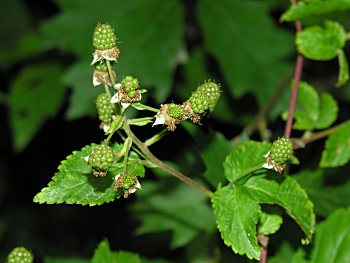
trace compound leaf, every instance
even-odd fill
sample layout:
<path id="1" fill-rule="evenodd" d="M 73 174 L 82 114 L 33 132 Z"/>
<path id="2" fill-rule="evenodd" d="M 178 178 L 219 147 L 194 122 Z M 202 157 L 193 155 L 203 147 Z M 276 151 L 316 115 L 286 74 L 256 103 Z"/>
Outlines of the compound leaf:
<path id="1" fill-rule="evenodd" d="M 257 200 L 251 196 L 245 187 L 239 186 L 226 186 L 216 191 L 212 199 L 213 206 L 215 215 L 217 216 L 217 225 L 225 244 L 231 247 L 236 254 L 245 255 L 249 258 L 259 260 L 261 251 L 257 238 L 256 228 L 261 212 L 260 206 Z"/>
<path id="2" fill-rule="evenodd" d="M 337 57 L 339 50 L 343 48 L 345 44 L 346 40 L 346 33 L 342 25 L 337 22 L 331 21 L 325 21 L 325 27 L 315 26 L 309 27 L 305 29 L 301 32 L 297 33 L 296 42 L 297 48 L 300 53 L 307 58 L 314 60 L 329 60 Z"/>
<path id="3" fill-rule="evenodd" d="M 316 229 L 315 239 L 314 243 L 314 247 L 311 253 L 311 263 L 337 263 L 348 262 L 350 258 L 350 249 L 349 251 L 350 243 L 350 208 L 345 209 L 340 209 L 335 212 L 329 216 L 326 220 L 318 225 Z"/>
<path id="4" fill-rule="evenodd" d="M 62 203 L 88 205 L 92 206 L 101 204 L 112 201 L 120 196 L 120 194 L 113 190 L 114 178 L 115 176 L 123 171 L 123 163 L 116 163 L 109 169 L 108 174 L 104 177 L 97 178 L 92 175 L 92 168 L 86 162 L 84 158 L 88 156 L 94 144 L 81 148 L 81 151 L 76 151 L 65 159 L 58 168 L 58 172 L 54 176 L 48 186 L 44 188 L 35 196 L 33 201 L 37 203 L 58 204 Z M 137 176 L 144 177 L 144 167 L 139 163 L 139 159 L 135 153 L 132 153 L 129 158 L 128 171 Z M 121 149 L 122 145 L 114 145 L 113 150 L 117 152 Z"/>
<path id="5" fill-rule="evenodd" d="M 336 11 L 342 11 L 350 9 L 350 0 L 313 0 L 311 1 L 305 0 L 301 1 L 298 1 L 296 5 L 291 6 L 281 17 L 281 21 L 292 21 L 300 19 L 306 17 L 315 15 L 319 15 Z"/>
<path id="6" fill-rule="evenodd" d="M 242 174 L 244 174 L 251 169 L 265 162 L 267 158 L 263 157 L 268 153 L 271 144 L 252 141 L 248 142 L 240 145 L 233 149 L 230 154 L 226 158 L 224 163 L 225 177 L 230 181 L 238 179 Z"/>
<path id="7" fill-rule="evenodd" d="M 325 148 L 323 151 L 320 164 L 320 167 L 324 168 L 331 167 L 336 167 L 344 165 L 350 160 L 350 121 L 344 123 L 334 132 L 329 136 L 326 142 Z"/>
<path id="8" fill-rule="evenodd" d="M 263 176 L 253 176 L 248 180 L 244 186 L 249 189 L 250 195 L 258 199 L 260 203 L 275 204 L 283 207 L 286 211 L 296 222 L 301 228 L 305 234 L 308 240 L 311 240 L 314 231 L 315 217 L 312 203 L 309 199 L 305 191 L 297 182 L 297 181 L 290 177 L 286 177 L 280 185 L 276 181 L 264 179 Z"/>

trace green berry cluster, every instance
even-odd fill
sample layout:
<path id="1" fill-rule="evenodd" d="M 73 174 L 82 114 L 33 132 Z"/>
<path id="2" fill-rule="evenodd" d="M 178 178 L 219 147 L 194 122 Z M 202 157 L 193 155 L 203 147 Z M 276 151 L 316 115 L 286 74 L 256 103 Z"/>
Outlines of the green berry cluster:
<path id="1" fill-rule="evenodd" d="M 293 155 L 293 143 L 291 139 L 282 137 L 275 141 L 273 143 L 270 150 L 270 156 L 272 160 L 278 163 L 282 164 L 289 160 Z"/>
<path id="2" fill-rule="evenodd" d="M 128 95 L 129 98 L 135 98 L 137 94 L 136 93 L 137 89 L 138 91 L 139 84 L 138 79 L 131 76 L 125 76 L 121 82 L 123 88 Z"/>
<path id="3" fill-rule="evenodd" d="M 116 46 L 117 42 L 117 38 L 112 27 L 108 24 L 104 24 L 98 23 L 94 31 L 93 36 L 93 45 L 96 49 L 101 50 L 105 50 L 110 49 Z"/>
<path id="4" fill-rule="evenodd" d="M 91 151 L 88 159 L 88 163 L 95 169 L 93 170 L 102 171 L 106 171 L 111 167 L 115 160 L 112 148 L 104 143 L 103 143 L 94 147 L 93 147 Z"/>
<path id="5" fill-rule="evenodd" d="M 126 190 L 133 186 L 137 181 L 137 180 L 136 176 L 135 176 L 131 174 L 126 173 L 125 175 L 124 173 L 123 179 L 123 183 L 122 188 Z"/>
<path id="6" fill-rule="evenodd" d="M 220 96 L 220 89 L 219 85 L 213 82 L 205 82 L 204 84 L 200 85 L 197 89 L 191 96 L 189 100 L 190 101 L 192 105 L 191 106 L 193 111 L 198 114 L 201 114 L 208 110 L 212 112 Z"/>
<path id="7" fill-rule="evenodd" d="M 168 109 L 169 115 L 173 118 L 178 119 L 182 119 L 182 118 L 184 114 L 184 110 L 182 106 L 174 103 L 172 103 L 168 105 Z"/>
<path id="8" fill-rule="evenodd" d="M 214 82 L 208 81 L 201 85 L 197 88 L 197 91 L 204 93 L 207 98 L 208 98 L 209 102 L 209 110 L 212 111 L 213 111 L 215 107 L 220 96 L 221 91 L 219 85 Z"/>
<path id="9" fill-rule="evenodd" d="M 9 253 L 7 259 L 7 263 L 33 263 L 34 258 L 31 252 L 26 249 L 27 248 L 21 247 L 16 247 Z"/>
<path id="10" fill-rule="evenodd" d="M 99 117 L 99 119 L 103 122 L 107 122 L 105 123 L 111 122 L 112 118 L 113 109 L 113 105 L 110 102 L 110 101 L 109 97 L 107 93 L 102 93 L 98 95 L 96 102 L 96 106 Z"/>
<path id="11" fill-rule="evenodd" d="M 102 71 L 107 72 L 108 70 L 108 68 L 106 62 L 104 60 L 100 60 L 96 65 L 95 63 L 95 69 L 99 71 Z"/>

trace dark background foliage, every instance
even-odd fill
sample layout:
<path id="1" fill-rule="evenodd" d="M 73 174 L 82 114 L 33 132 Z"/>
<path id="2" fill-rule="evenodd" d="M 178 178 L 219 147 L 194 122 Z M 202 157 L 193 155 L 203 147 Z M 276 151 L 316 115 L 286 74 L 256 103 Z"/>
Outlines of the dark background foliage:
<path id="1" fill-rule="evenodd" d="M 14 246 L 23 245 L 34 251 L 39 263 L 46 255 L 90 257 L 97 244 L 104 238 L 108 238 L 113 248 L 134 251 L 151 258 L 163 257 L 171 261 L 185 262 L 196 257 L 195 252 L 200 242 L 220 248 L 223 261 L 235 258 L 220 240 L 219 234 L 213 234 L 211 238 L 198 236 L 190 242 L 190 248 L 178 247 L 169 250 L 171 231 L 148 235 L 134 235 L 140 223 L 129 208 L 135 201 L 142 203 L 142 198 L 133 197 L 97 207 L 62 205 L 39 205 L 32 202 L 33 197 L 45 186 L 56 171 L 59 162 L 73 151 L 103 138 L 95 112 L 93 100 L 99 91 L 91 85 L 90 55 L 93 50 L 90 40 L 93 28 L 97 21 L 107 22 L 116 27 L 120 39 L 121 57 L 117 67 L 118 76 L 134 74 L 150 91 L 145 99 L 149 105 L 156 107 L 167 101 L 182 101 L 189 96 L 199 83 L 206 79 L 214 79 L 222 84 L 223 96 L 216 110 L 210 118 L 206 118 L 198 131 L 191 132 L 198 140 L 192 141 L 188 128 L 180 128 L 153 148 L 157 156 L 175 163 L 191 175 L 199 175 L 204 171 L 203 164 L 193 152 L 206 148 L 199 144 L 198 134 L 208 134 L 214 130 L 221 133 L 228 140 L 239 134 L 271 97 L 281 82 L 284 89 L 269 113 L 267 119 L 269 129 L 267 139 L 279 137 L 283 132 L 284 124 L 279 115 L 288 108 L 289 82 L 295 59 L 294 28 L 292 23 L 278 23 L 279 16 L 289 5 L 288 1 L 221 1 L 134 1 L 16 1 L 4 2 L 1 12 L 0 41 L 1 92 L 0 103 L 0 261 Z M 303 76 L 321 91 L 331 92 L 338 102 L 340 107 L 338 122 L 348 119 L 350 112 L 347 106 L 350 98 L 349 86 L 338 90 L 333 88 L 337 74 L 337 61 L 317 62 L 306 61 Z M 319 162 L 311 156 L 322 149 L 322 143 L 316 143 L 301 152 L 297 156 L 304 161 L 295 171 L 301 170 L 306 163 L 309 168 L 316 168 Z M 278 238 L 289 239 L 297 244 L 300 233 L 293 237 L 295 224 L 287 221 L 281 232 L 272 239 L 271 253 L 278 248 Z M 344 13 L 338 13 L 331 16 L 349 28 L 350 18 Z M 145 139 L 152 131 L 147 128 L 136 130 Z M 339 183 L 344 179 L 340 176 L 335 179 L 327 176 L 329 183 Z M 322 19 L 310 18 L 304 24 L 318 23 Z M 152 172 L 147 171 L 150 180 L 157 180 Z M 349 167 L 340 169 L 341 174 L 349 173 Z M 251 138 L 260 140 L 259 134 L 254 133 Z M 177 147 L 180 140 L 183 144 Z"/>

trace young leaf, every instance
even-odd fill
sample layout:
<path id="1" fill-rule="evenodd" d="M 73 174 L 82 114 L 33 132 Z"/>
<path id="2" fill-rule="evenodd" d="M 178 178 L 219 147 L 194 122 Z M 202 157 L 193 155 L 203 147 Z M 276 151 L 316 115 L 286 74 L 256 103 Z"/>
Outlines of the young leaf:
<path id="1" fill-rule="evenodd" d="M 285 63 L 286 59 L 291 53 L 293 49 L 293 42 L 291 34 L 278 28 L 271 17 L 268 4 L 264 1 L 251 1 L 229 0 L 214 1 L 210 0 L 202 0 L 198 2 L 198 16 L 204 39 L 204 44 L 207 50 L 216 58 L 225 78 L 228 82 L 231 93 L 236 97 L 240 97 L 245 94 L 250 93 L 255 94 L 260 106 L 265 105 L 267 100 L 271 97 L 277 87 L 291 66 Z M 273 44 L 270 43 L 273 38 Z"/>
<path id="2" fill-rule="evenodd" d="M 123 163 L 115 163 L 109 170 L 107 176 L 100 178 L 93 177 L 91 167 L 87 165 L 85 158 L 90 152 L 93 145 L 89 146 L 85 146 L 81 151 L 76 151 L 65 159 L 58 168 L 58 172 L 54 176 L 48 186 L 44 188 L 35 196 L 33 201 L 37 203 L 58 204 L 62 203 L 88 205 L 92 206 L 110 202 L 119 197 L 119 195 L 113 189 L 114 177 L 123 171 Z M 144 167 L 139 163 L 139 159 L 135 153 L 132 153 L 129 158 L 128 169 L 129 172 L 137 176 L 144 177 Z M 113 148 L 115 152 L 120 151 L 122 145 L 115 145 Z"/>
<path id="3" fill-rule="evenodd" d="M 10 110 L 15 150 L 20 151 L 24 149 L 45 121 L 49 118 L 54 117 L 60 106 L 64 97 L 65 88 L 62 84 L 61 77 L 62 69 L 56 65 L 52 64 L 41 64 L 27 67 L 20 73 L 11 85 L 10 93 L 8 97 Z"/>
<path id="4" fill-rule="evenodd" d="M 324 28 L 317 26 L 308 27 L 301 32 L 297 33 L 296 42 L 297 48 L 300 53 L 307 58 L 315 60 L 329 60 L 337 57 L 339 50 L 343 48 L 345 44 L 346 40 L 346 33 L 343 27 L 338 22 L 330 21 L 326 21 Z"/>
<path id="5" fill-rule="evenodd" d="M 226 186 L 216 191 L 212 199 L 213 206 L 215 215 L 217 216 L 217 225 L 225 244 L 231 247 L 236 254 L 245 255 L 249 258 L 259 260 L 261 251 L 257 238 L 256 228 L 261 212 L 260 206 L 257 200 L 251 196 L 245 187 L 241 186 Z"/>
<path id="6" fill-rule="evenodd" d="M 122 251 L 118 252 L 111 251 L 108 240 L 104 240 L 99 244 L 95 251 L 91 262 L 94 263 L 141 263 L 141 258 L 136 254 Z"/>
<path id="7" fill-rule="evenodd" d="M 292 5 L 286 12 L 282 14 L 281 19 L 283 21 L 288 21 L 288 22 L 300 19 L 306 17 L 315 15 L 319 15 L 332 12 L 338 11 L 342 11 L 350 9 L 350 0 L 316 0 L 308 1 L 302 0 L 304 1 L 298 1 L 296 5 Z"/>
<path id="8" fill-rule="evenodd" d="M 283 222 L 283 220 L 281 216 L 277 214 L 270 214 L 262 212 L 260 219 L 260 223 L 258 231 L 259 234 L 266 235 L 271 235 L 277 232 L 282 224 Z"/>
<path id="9" fill-rule="evenodd" d="M 275 204 L 283 207 L 286 211 L 296 222 L 301 228 L 305 234 L 308 240 L 311 240 L 314 231 L 315 217 L 313 210 L 313 204 L 309 199 L 304 189 L 291 177 L 286 177 L 280 185 L 275 181 L 265 179 L 264 176 L 256 176 L 250 177 L 248 181 L 244 185 L 249 191 L 250 195 L 258 199 L 259 203 L 271 204 Z"/>
<path id="10" fill-rule="evenodd" d="M 158 232 L 171 231 L 172 235 L 170 246 L 173 249 L 181 247 L 187 244 L 202 232 L 212 234 L 215 228 L 215 221 L 211 210 L 204 195 L 195 189 L 183 184 L 174 184 L 174 182 L 168 183 L 164 181 L 163 183 L 158 181 L 157 183 L 143 183 L 143 191 L 140 191 L 137 195 L 143 203 L 135 203 L 132 207 L 133 215 L 142 222 L 137 230 L 137 234 L 154 233 Z"/>
<path id="11" fill-rule="evenodd" d="M 267 159 L 263 156 L 266 155 L 270 149 L 270 144 L 252 141 L 248 142 L 240 145 L 233 149 L 230 154 L 226 158 L 224 163 L 225 175 L 228 180 L 231 181 L 238 179 L 242 174 L 244 174 L 251 169 L 259 165 L 264 163 Z"/>
<path id="12" fill-rule="evenodd" d="M 349 262 L 350 254 L 350 249 L 349 251 L 350 243 L 350 208 L 345 209 L 340 209 L 335 212 L 327 218 L 324 222 L 320 223 L 317 227 L 315 236 L 314 247 L 311 253 L 311 263 L 338 263 Z"/>
<path id="13" fill-rule="evenodd" d="M 336 87 L 340 87 L 346 84 L 346 83 L 349 79 L 349 68 L 346 56 L 345 57 L 345 53 L 342 49 L 338 51 L 338 57 L 339 69 L 338 80 L 336 86 Z"/>
<path id="14" fill-rule="evenodd" d="M 350 160 L 350 121 L 343 124 L 333 133 L 329 136 L 326 142 L 325 148 L 323 151 L 321 159 L 320 166 L 322 168 L 332 167 L 336 167 L 344 165 Z"/>
<path id="15" fill-rule="evenodd" d="M 295 110 L 295 122 L 292 128 L 299 130 L 305 130 L 322 129 L 327 128 L 333 124 L 337 117 L 338 109 L 337 103 L 334 99 L 330 94 L 325 92 L 319 97 L 316 91 L 312 86 L 305 82 L 301 82 L 299 86 L 299 90 L 297 100 L 297 106 Z"/>

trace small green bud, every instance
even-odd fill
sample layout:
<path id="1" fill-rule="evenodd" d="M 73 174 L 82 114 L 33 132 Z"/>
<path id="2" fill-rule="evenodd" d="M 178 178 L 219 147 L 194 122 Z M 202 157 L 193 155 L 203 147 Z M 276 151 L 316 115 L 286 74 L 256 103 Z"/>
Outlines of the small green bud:
<path id="1" fill-rule="evenodd" d="M 275 141 L 273 143 L 270 150 L 270 156 L 272 160 L 278 163 L 282 164 L 292 158 L 293 154 L 293 143 L 291 139 L 282 137 Z"/>
<path id="2" fill-rule="evenodd" d="M 7 259 L 7 263 L 33 263 L 34 258 L 31 252 L 26 249 L 27 248 L 21 247 L 16 247 L 9 253 Z"/>
<path id="3" fill-rule="evenodd" d="M 177 104 L 172 103 L 168 105 L 168 107 L 169 115 L 173 118 L 178 119 L 182 119 L 183 113 L 184 115 L 184 110 L 182 106 Z"/>

